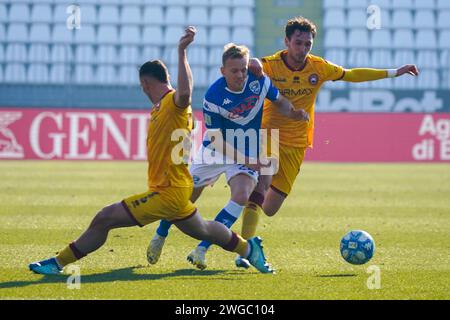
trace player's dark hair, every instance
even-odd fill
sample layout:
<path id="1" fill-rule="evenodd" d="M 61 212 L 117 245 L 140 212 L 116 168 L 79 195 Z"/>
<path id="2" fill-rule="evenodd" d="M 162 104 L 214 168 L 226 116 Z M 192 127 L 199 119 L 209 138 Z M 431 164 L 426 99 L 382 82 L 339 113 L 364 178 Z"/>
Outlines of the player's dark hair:
<path id="1" fill-rule="evenodd" d="M 249 55 L 249 50 L 246 46 L 242 45 L 237 45 L 233 43 L 228 44 L 224 46 L 224 51 L 222 57 L 222 62 L 224 67 L 226 61 L 229 59 L 241 58 L 248 57 Z"/>
<path id="2" fill-rule="evenodd" d="M 145 63 L 140 67 L 139 72 L 139 76 L 141 77 L 145 76 L 154 78 L 159 81 L 165 83 L 169 83 L 168 76 L 168 72 L 167 68 L 162 61 L 158 60 L 152 60 L 154 61 L 149 61 Z"/>
<path id="3" fill-rule="evenodd" d="M 311 34 L 314 39 L 317 33 L 317 28 L 315 24 L 309 20 L 301 16 L 299 16 L 288 20 L 288 21 L 285 27 L 285 33 L 286 37 L 290 40 L 295 31 L 298 30 L 301 32 L 310 32 Z"/>

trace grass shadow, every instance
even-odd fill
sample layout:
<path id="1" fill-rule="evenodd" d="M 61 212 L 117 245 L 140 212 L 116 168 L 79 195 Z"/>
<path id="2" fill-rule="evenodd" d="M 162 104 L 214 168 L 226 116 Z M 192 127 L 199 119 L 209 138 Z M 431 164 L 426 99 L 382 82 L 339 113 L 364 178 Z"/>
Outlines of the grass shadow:
<path id="1" fill-rule="evenodd" d="M 81 274 L 81 283 L 103 283 L 117 281 L 131 281 L 154 280 L 158 280 L 169 277 L 195 277 L 199 279 L 224 273 L 229 273 L 229 271 L 221 270 L 203 270 L 203 271 L 192 269 L 182 269 L 167 273 L 149 274 L 143 274 L 135 273 L 134 270 L 146 268 L 142 266 L 134 266 L 105 272 L 101 273 L 85 275 Z M 62 274 L 60 275 L 42 275 L 42 278 L 34 281 L 18 281 L 0 282 L 0 289 L 24 287 L 30 285 L 43 284 L 66 283 L 70 274 Z"/>
<path id="2" fill-rule="evenodd" d="M 332 274 L 328 275 L 317 275 L 316 277 L 326 278 L 341 277 L 354 277 L 358 275 L 356 274 Z"/>

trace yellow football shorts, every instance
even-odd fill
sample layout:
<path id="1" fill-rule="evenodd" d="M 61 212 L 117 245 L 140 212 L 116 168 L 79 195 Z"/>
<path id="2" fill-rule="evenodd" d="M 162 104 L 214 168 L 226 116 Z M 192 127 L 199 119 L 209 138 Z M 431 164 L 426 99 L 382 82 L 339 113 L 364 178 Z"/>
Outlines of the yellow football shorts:
<path id="1" fill-rule="evenodd" d="M 267 154 L 278 159 L 278 171 L 274 176 L 273 174 L 271 186 L 276 192 L 283 194 L 285 197 L 290 193 L 295 180 L 300 170 L 303 161 L 305 156 L 306 148 L 287 146 L 288 145 L 279 144 L 278 153 L 274 147 L 272 149 L 270 135 L 267 141 L 268 149 L 269 150 Z"/>
<path id="2" fill-rule="evenodd" d="M 124 199 L 122 202 L 125 208 L 132 218 L 141 227 L 156 221 L 163 219 L 173 222 L 186 219 L 192 216 L 196 211 L 196 207 L 190 200 L 192 192 L 192 187 L 167 187 L 165 188 L 153 188 L 143 193 L 134 195 Z"/>

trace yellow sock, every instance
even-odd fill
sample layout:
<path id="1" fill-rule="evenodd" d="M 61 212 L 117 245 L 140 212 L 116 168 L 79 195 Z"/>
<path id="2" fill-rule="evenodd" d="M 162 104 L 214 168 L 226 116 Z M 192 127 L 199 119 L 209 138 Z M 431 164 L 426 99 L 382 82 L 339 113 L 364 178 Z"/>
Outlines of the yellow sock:
<path id="1" fill-rule="evenodd" d="M 246 206 L 243 211 L 243 220 L 242 225 L 241 234 L 244 239 L 249 239 L 255 236 L 258 223 L 260 214 L 262 211 L 261 207 L 256 204 L 252 202 L 248 202 Z"/>
<path id="2" fill-rule="evenodd" d="M 61 267 L 63 267 L 78 260 L 79 260 L 75 255 L 70 246 L 70 245 L 60 251 L 56 257 L 57 260 Z"/>
<path id="3" fill-rule="evenodd" d="M 246 240 L 239 235 L 237 233 L 236 235 L 238 239 L 238 242 L 236 248 L 232 251 L 243 257 L 246 257 L 247 255 L 247 248 L 248 244 Z"/>

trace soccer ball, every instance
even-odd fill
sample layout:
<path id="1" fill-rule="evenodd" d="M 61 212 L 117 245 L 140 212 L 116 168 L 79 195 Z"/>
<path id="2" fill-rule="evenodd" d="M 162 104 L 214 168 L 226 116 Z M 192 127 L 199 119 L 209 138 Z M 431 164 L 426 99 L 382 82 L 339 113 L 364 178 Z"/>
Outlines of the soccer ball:
<path id="1" fill-rule="evenodd" d="M 342 239 L 340 245 L 340 251 L 343 258 L 349 263 L 359 265 L 367 263 L 372 257 L 374 253 L 375 247 L 375 243 L 373 239 L 370 234 L 364 231 L 360 230 L 354 230 L 347 233 Z"/>

